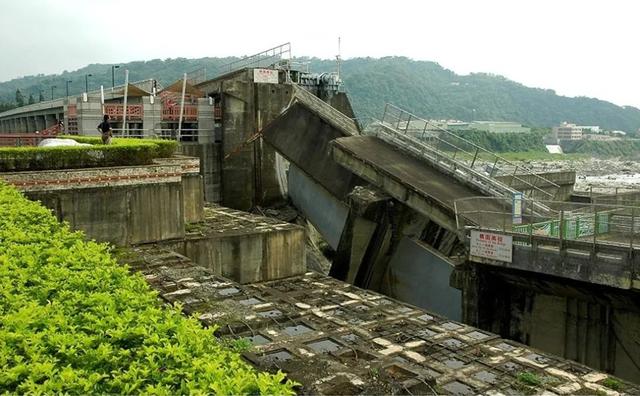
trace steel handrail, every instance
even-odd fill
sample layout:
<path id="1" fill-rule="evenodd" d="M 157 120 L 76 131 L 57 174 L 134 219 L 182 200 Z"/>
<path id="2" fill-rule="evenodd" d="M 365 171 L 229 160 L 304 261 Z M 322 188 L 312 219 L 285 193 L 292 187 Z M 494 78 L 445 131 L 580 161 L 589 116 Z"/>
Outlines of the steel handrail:
<path id="1" fill-rule="evenodd" d="M 422 133 L 426 132 L 426 126 L 430 125 L 437 130 L 474 147 L 478 151 L 488 154 L 496 159 L 495 163 L 500 161 L 514 167 L 517 171 L 518 168 L 523 169 L 530 175 L 537 179 L 541 180 L 555 188 L 560 188 L 560 186 L 552 181 L 545 178 L 535 173 L 530 169 L 524 166 L 516 164 L 495 153 L 490 151 L 485 148 L 462 137 L 452 133 L 452 132 L 404 110 L 392 104 L 386 103 L 382 121 L 384 122 L 387 115 L 394 117 L 389 111 L 389 108 L 400 113 L 395 118 L 398 126 L 395 128 L 399 130 L 400 123 L 406 122 L 407 128 L 404 130 L 409 131 L 411 120 L 416 121 L 423 122 L 425 126 Z M 552 195 L 521 178 L 513 172 L 512 178 L 518 180 L 532 188 L 537 190 L 551 197 Z M 433 137 L 454 147 L 459 150 L 471 155 L 474 155 L 465 151 L 451 142 L 440 139 L 437 135 Z M 408 116 L 407 120 L 402 119 L 403 114 Z"/>
<path id="2" fill-rule="evenodd" d="M 469 182 L 476 188 L 484 193 L 493 197 L 511 197 L 518 191 L 495 179 L 470 167 L 464 163 L 444 154 L 436 148 L 406 134 L 403 134 L 394 128 L 385 124 L 380 122 L 375 124 L 383 128 L 383 134 L 385 130 L 391 133 L 391 140 L 393 144 L 397 140 L 401 141 L 400 147 L 428 160 L 432 164 L 464 182 Z M 544 205 L 534 203 L 533 206 L 537 212 L 548 213 L 551 209 Z M 460 171 L 466 172 L 467 178 L 462 178 Z M 415 149 L 416 145 L 420 150 Z"/>
<path id="3" fill-rule="evenodd" d="M 324 115 L 325 120 L 333 124 L 340 129 L 352 135 L 358 135 L 359 131 L 356 122 L 352 119 L 312 93 L 294 83 L 291 83 L 294 90 L 293 100 L 299 100 L 305 104 L 313 110 L 317 111 L 320 116 Z"/>

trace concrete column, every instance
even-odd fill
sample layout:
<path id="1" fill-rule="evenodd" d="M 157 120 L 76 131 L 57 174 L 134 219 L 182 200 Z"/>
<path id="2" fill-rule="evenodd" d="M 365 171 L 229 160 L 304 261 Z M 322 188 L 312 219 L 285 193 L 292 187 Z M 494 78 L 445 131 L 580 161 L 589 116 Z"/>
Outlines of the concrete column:
<path id="1" fill-rule="evenodd" d="M 55 119 L 56 115 L 54 114 L 47 114 L 43 116 L 44 127 L 43 129 L 49 128 L 55 124 Z"/>
<path id="2" fill-rule="evenodd" d="M 39 115 L 35 117 L 37 128 L 37 130 L 42 130 L 46 128 L 46 124 L 45 117 L 44 115 Z"/>
<path id="3" fill-rule="evenodd" d="M 95 98 L 91 97 L 88 102 L 78 102 L 77 112 L 78 110 L 78 127 L 80 135 L 100 135 L 96 128 L 102 119 L 102 107 L 100 101 Z"/>
<path id="4" fill-rule="evenodd" d="M 225 95 L 223 101 L 224 121 L 223 154 L 235 153 L 223 162 L 222 187 L 222 205 L 241 210 L 247 210 L 255 204 L 255 170 L 254 144 L 242 145 L 249 138 L 255 129 L 253 90 L 253 83 L 235 81 L 227 87 L 235 95 Z"/>
<path id="5" fill-rule="evenodd" d="M 390 202 L 390 198 L 377 190 L 360 187 L 356 187 L 348 196 L 349 212 L 336 252 L 332 265 L 331 272 L 332 276 L 350 283 L 355 284 L 357 278 L 361 282 L 365 272 L 369 271 L 374 264 L 373 262 L 363 262 L 377 228 L 381 227 L 379 232 L 387 228 L 379 222 L 384 216 L 387 203 Z M 371 259 L 375 255 L 371 251 L 367 259 Z M 363 273 L 358 277 L 359 272 Z"/>
<path id="6" fill-rule="evenodd" d="M 214 132 L 215 125 L 214 120 L 214 114 L 213 105 L 209 105 L 208 99 L 198 99 L 198 124 L 199 134 L 198 143 L 212 143 L 215 141 Z"/>

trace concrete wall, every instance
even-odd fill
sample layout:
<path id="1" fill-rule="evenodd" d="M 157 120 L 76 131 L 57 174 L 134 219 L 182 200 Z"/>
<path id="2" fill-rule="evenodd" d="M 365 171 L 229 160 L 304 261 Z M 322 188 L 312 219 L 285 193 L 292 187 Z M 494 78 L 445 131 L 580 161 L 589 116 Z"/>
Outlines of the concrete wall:
<path id="1" fill-rule="evenodd" d="M 596 204 L 616 206 L 640 206 L 640 192 L 636 191 L 620 191 L 616 194 L 600 195 L 595 194 L 590 201 Z M 638 215 L 640 215 L 640 211 L 637 211 Z"/>
<path id="2" fill-rule="evenodd" d="M 73 229 L 84 231 L 88 237 L 103 242 L 109 242 L 119 245 L 125 245 L 167 239 L 184 237 L 184 212 L 182 183 L 169 183 L 68 190 L 29 192 L 24 193 L 31 199 L 38 200 L 53 211 L 60 221 L 67 221 Z"/>
<path id="3" fill-rule="evenodd" d="M 549 181 L 561 186 L 559 188 L 531 174 L 518 174 L 515 179 L 512 175 L 504 176 L 499 176 L 495 178 L 501 181 L 517 190 L 522 192 L 531 197 L 539 199 L 548 200 L 553 199 L 531 187 L 534 186 L 542 190 L 555 195 L 554 200 L 567 201 L 571 197 L 575 183 L 576 175 L 576 171 L 563 171 L 561 172 L 553 172 L 539 173 L 538 175 Z"/>
<path id="4" fill-rule="evenodd" d="M 449 285 L 449 280 L 455 266 L 444 257 L 424 244 L 405 237 L 400 242 L 389 264 L 386 280 L 381 291 L 385 294 L 444 316 L 450 319 L 460 321 L 462 317 L 461 307 L 462 293 Z"/>
<path id="5" fill-rule="evenodd" d="M 557 246 L 560 242 L 556 239 L 549 237 L 535 236 L 531 238 L 532 246 L 524 246 L 529 243 L 528 237 L 520 235 L 513 235 L 514 244 L 511 263 L 488 259 L 480 257 L 470 256 L 470 260 L 479 263 L 491 265 L 497 268 L 515 269 L 527 272 L 534 276 L 543 274 L 571 280 L 581 281 L 590 284 L 607 286 L 615 288 L 640 290 L 640 259 L 636 248 L 630 250 L 627 246 L 618 244 L 612 245 L 599 244 L 594 246 L 591 241 L 566 240 L 562 242 L 562 249 Z"/>
<path id="6" fill-rule="evenodd" d="M 330 142 L 337 138 L 344 137 L 344 133 L 327 122 L 300 103 L 296 103 L 292 106 L 280 117 L 263 130 L 263 137 L 266 142 L 273 147 L 288 160 L 302 170 L 324 188 L 338 199 L 345 199 L 347 195 L 360 180 L 351 172 L 337 164 L 331 156 Z"/>
<path id="7" fill-rule="evenodd" d="M 476 268 L 477 289 L 475 293 L 469 288 L 463 290 L 465 300 L 470 299 L 477 307 L 478 317 L 474 319 L 465 314 L 464 321 L 550 353 L 580 362 L 594 368 L 612 373 L 625 379 L 637 382 L 640 377 L 640 296 L 637 292 L 620 290 L 577 282 L 561 280 L 512 271 L 500 272 L 481 266 Z"/>
<path id="8" fill-rule="evenodd" d="M 200 174 L 203 179 L 204 200 L 208 202 L 221 203 L 221 183 L 222 175 L 221 144 L 217 143 L 187 143 L 183 142 L 180 147 L 181 152 L 186 155 L 200 158 Z"/>
<path id="9" fill-rule="evenodd" d="M 231 279 L 240 283 L 251 283 L 288 277 L 301 274 L 306 271 L 305 238 L 304 229 L 297 227 L 292 229 L 272 230 L 265 232 L 251 232 L 238 234 L 224 233 L 219 236 L 209 236 L 205 237 L 189 236 L 183 240 L 164 243 L 163 245 L 190 258 L 199 265 L 211 269 L 215 273 Z"/>
<path id="10" fill-rule="evenodd" d="M 184 216 L 185 222 L 196 222 L 204 220 L 204 196 L 202 175 L 183 175 L 182 180 Z"/>
<path id="11" fill-rule="evenodd" d="M 0 173 L 0 180 L 13 185 L 31 199 L 39 200 L 54 211 L 60 221 L 68 221 L 72 228 L 85 231 L 88 237 L 120 245 L 124 245 L 183 237 L 185 221 L 199 221 L 204 218 L 201 177 L 198 173 L 198 159 L 187 157 L 175 156 L 171 158 L 156 159 L 153 164 L 136 166 L 39 171 L 10 172 Z"/>
<path id="12" fill-rule="evenodd" d="M 259 84 L 253 82 L 253 70 L 249 69 L 232 73 L 221 78 L 198 85 L 207 95 L 218 95 L 221 99 L 223 116 L 222 125 L 222 155 L 226 157 L 222 163 L 222 188 L 221 201 L 223 205 L 239 209 L 246 210 L 256 205 L 267 205 L 275 200 L 281 199 L 275 168 L 275 152 L 259 140 L 246 144 L 249 138 L 276 118 L 289 103 L 292 93 L 292 86 L 285 84 Z"/>
<path id="13" fill-rule="evenodd" d="M 337 199 L 319 184 L 293 164 L 289 167 L 288 178 L 288 190 L 289 196 L 292 202 L 314 226 L 333 249 L 337 249 L 345 224 L 348 215 L 349 209 L 347 205 Z"/>

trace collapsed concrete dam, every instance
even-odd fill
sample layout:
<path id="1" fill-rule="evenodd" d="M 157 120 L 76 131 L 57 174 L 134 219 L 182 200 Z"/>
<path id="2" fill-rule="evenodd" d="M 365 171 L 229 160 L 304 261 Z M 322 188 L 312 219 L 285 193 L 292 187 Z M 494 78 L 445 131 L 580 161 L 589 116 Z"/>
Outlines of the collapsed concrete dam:
<path id="1" fill-rule="evenodd" d="M 164 133 L 176 125 L 167 101 L 175 99 L 174 87 L 155 98 L 141 86 L 133 119 L 116 118 L 123 134 L 180 139 L 182 158 L 145 167 L 126 169 L 2 173 L 0 177 L 54 210 L 59 217 L 94 238 L 123 246 L 135 246 L 141 267 L 154 283 L 168 300 L 181 299 L 188 306 L 215 297 L 179 281 L 191 276 L 195 283 L 205 284 L 209 275 L 232 280 L 219 291 L 258 300 L 228 323 L 233 334 L 249 334 L 265 345 L 253 359 L 261 365 L 263 355 L 279 354 L 275 364 L 305 359 L 305 353 L 343 352 L 351 346 L 406 380 L 405 387 L 428 385 L 454 394 L 457 385 L 474 392 L 491 390 L 490 381 L 469 379 L 508 361 L 535 370 L 559 369 L 569 374 L 558 376 L 596 391 L 598 382 L 583 379 L 595 369 L 639 383 L 640 269 L 635 241 L 638 231 L 635 205 L 626 203 L 567 203 L 573 181 L 570 174 L 539 175 L 510 163 L 499 156 L 430 128 L 425 121 L 390 105 L 379 120 L 363 128 L 356 121 L 348 99 L 335 76 L 314 74 L 281 67 L 259 67 L 249 63 L 211 80 L 188 82 L 190 135 L 172 136 Z M 0 114 L 2 131 L 28 134 L 56 117 L 89 126 L 100 110 L 99 97 L 90 93 L 86 97 L 41 103 Z M 319 232 L 331 255 L 330 274 L 306 274 L 305 228 L 249 216 L 244 212 L 288 203 Z M 303 344 L 283 335 L 288 326 L 312 328 Z M 153 262 L 170 269 L 173 263 L 198 275 L 170 276 L 152 266 Z M 501 356 L 494 367 L 473 354 L 474 345 Z M 343 290 L 337 296 L 328 292 L 311 305 L 303 296 L 317 288 Z M 446 361 L 452 358 L 462 362 L 466 374 L 458 379 Z M 345 375 L 344 386 L 362 390 L 371 389 Z M 382 311 L 388 317 L 387 328 L 371 326 Z M 122 96 L 115 92 L 105 105 L 123 107 Z M 519 350 L 508 357 L 498 350 L 503 343 Z M 544 364 L 533 355 L 541 354 L 518 343 L 549 353 Z M 440 357 L 419 348 L 438 344 Z M 424 330 L 444 334 L 434 339 L 417 334 Z M 574 392 L 578 390 L 554 384 L 548 390 Z M 342 340 L 351 333 L 372 342 Z M 392 302 L 388 309 L 376 306 L 378 299 Z M 274 329 L 259 321 L 271 321 L 271 314 L 278 323 Z M 391 364 L 387 355 L 405 360 Z M 322 392 L 331 393 L 330 385 L 321 385 Z M 215 318 L 215 308 L 205 312 Z M 280 292 L 286 304 L 276 299 Z M 78 133 L 95 129 L 82 127 Z"/>

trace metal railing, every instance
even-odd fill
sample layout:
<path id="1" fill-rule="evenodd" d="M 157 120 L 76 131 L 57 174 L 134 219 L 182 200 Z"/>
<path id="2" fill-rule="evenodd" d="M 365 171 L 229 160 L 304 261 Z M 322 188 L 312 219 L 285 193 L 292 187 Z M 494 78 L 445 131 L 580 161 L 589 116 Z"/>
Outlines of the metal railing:
<path id="1" fill-rule="evenodd" d="M 305 89 L 293 83 L 294 94 L 292 98 L 292 103 L 297 100 L 305 104 L 310 109 L 315 112 L 326 121 L 328 122 L 337 128 L 351 135 L 358 135 L 360 132 L 358 127 L 355 121 L 329 104 Z"/>
<path id="2" fill-rule="evenodd" d="M 217 69 L 216 75 L 220 75 L 249 67 L 267 67 L 279 62 L 284 56 L 291 57 L 291 44 L 288 42 L 269 49 L 243 58 L 229 63 L 222 66 Z"/>
<path id="3" fill-rule="evenodd" d="M 57 123 L 47 128 L 35 132 L 15 133 L 0 133 L 0 147 L 36 146 L 41 140 L 49 138 L 54 138 L 64 130 L 61 124 Z"/>
<path id="4" fill-rule="evenodd" d="M 382 123 L 396 131 L 414 137 L 413 141 L 419 141 L 437 152 L 439 157 L 446 157 L 460 166 L 486 174 L 491 178 L 498 176 L 511 176 L 508 188 L 516 181 L 527 187 L 526 190 L 534 191 L 545 199 L 553 199 L 556 195 L 543 189 L 539 186 L 551 187 L 557 191 L 560 187 L 558 184 L 541 176 L 528 167 L 512 162 L 489 150 L 429 121 L 408 112 L 391 104 L 386 104 L 382 119 Z"/>
<path id="5" fill-rule="evenodd" d="M 540 215 L 533 210 L 532 201 L 524 197 L 519 206 L 521 209 L 518 213 L 514 213 L 512 200 L 496 197 L 471 197 L 459 199 L 453 202 L 458 230 L 462 233 L 472 229 L 490 230 L 511 235 L 522 235 L 530 238 L 541 237 L 556 239 L 560 241 L 580 241 L 596 244 L 605 244 L 638 247 L 640 232 L 640 207 L 609 204 L 597 204 L 550 201 L 535 201 L 555 208 L 545 215 Z"/>
<path id="6" fill-rule="evenodd" d="M 487 172 L 469 166 L 464 162 L 443 151 L 391 126 L 385 122 L 377 122 L 370 124 L 365 133 L 369 135 L 373 135 L 401 148 L 405 151 L 425 161 L 443 173 L 449 175 L 463 183 L 471 185 L 478 191 L 490 197 L 503 197 L 511 199 L 518 191 L 494 178 Z M 531 205 L 537 213 L 546 214 L 551 210 L 546 205 L 532 201 Z"/>
<path id="7" fill-rule="evenodd" d="M 104 104 L 104 114 L 108 115 L 112 119 L 122 119 L 124 114 L 124 105 L 120 104 Z M 134 119 L 138 120 L 143 118 L 143 105 L 127 105 L 127 119 Z"/>
<path id="8" fill-rule="evenodd" d="M 112 131 L 113 137 L 148 139 L 157 139 L 178 140 L 178 133 L 176 129 L 157 128 L 153 129 L 128 128 L 125 130 L 122 128 L 113 128 Z M 211 129 L 184 128 L 181 129 L 180 142 L 199 142 L 201 138 L 205 137 L 209 140 L 215 140 L 215 131 Z"/>
<path id="9" fill-rule="evenodd" d="M 600 186 L 594 186 L 590 185 L 583 188 L 574 188 L 574 193 L 576 194 L 593 197 L 603 196 L 610 195 L 626 194 L 631 193 L 640 193 L 640 187 L 626 187 L 614 186 L 610 187 Z"/>
<path id="10" fill-rule="evenodd" d="M 162 120 L 179 120 L 180 114 L 180 106 L 178 105 L 176 106 L 163 106 L 161 116 Z M 197 120 L 198 116 L 198 105 L 188 105 L 184 104 L 183 120 Z"/>

